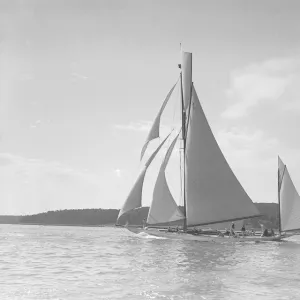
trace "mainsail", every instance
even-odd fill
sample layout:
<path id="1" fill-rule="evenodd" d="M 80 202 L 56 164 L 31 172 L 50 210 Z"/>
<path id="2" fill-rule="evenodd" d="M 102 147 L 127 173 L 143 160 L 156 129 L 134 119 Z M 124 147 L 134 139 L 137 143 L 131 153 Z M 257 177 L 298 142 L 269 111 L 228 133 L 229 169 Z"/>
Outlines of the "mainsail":
<path id="1" fill-rule="evenodd" d="M 186 160 L 186 190 L 187 226 L 202 225 L 226 221 L 244 219 L 261 215 L 239 182 L 228 164 L 219 147 L 214 137 L 201 106 L 194 87 L 193 86 L 187 137 Z"/>
<path id="2" fill-rule="evenodd" d="M 143 156 L 150 141 L 154 139 L 159 137 L 160 126 L 160 122 L 161 116 L 172 94 L 172 93 L 178 82 L 178 80 L 176 83 L 169 92 L 164 101 L 155 119 L 148 135 L 145 143 L 142 149 L 140 158 L 142 161 Z"/>
<path id="3" fill-rule="evenodd" d="M 163 145 L 170 135 L 170 133 L 161 143 L 158 147 L 153 153 L 147 161 L 143 169 L 138 177 L 129 194 L 121 210 L 120 211 L 117 219 L 118 219 L 124 214 L 136 208 L 141 207 L 142 198 L 142 194 L 143 184 L 147 169 Z"/>
<path id="4" fill-rule="evenodd" d="M 168 186 L 165 173 L 166 168 L 173 150 L 179 135 L 179 132 L 178 134 L 171 144 L 166 154 L 163 162 L 160 168 L 158 176 L 155 185 L 153 195 L 153 199 L 149 211 L 147 221 L 148 224 L 157 224 L 166 223 L 183 219 L 185 218 L 182 212 L 181 212 L 173 198 Z"/>
<path id="5" fill-rule="evenodd" d="M 279 191 L 280 203 L 280 212 L 281 230 L 283 231 L 296 230 L 300 230 L 300 197 L 294 185 L 287 169 L 286 165 L 284 165 L 282 161 L 278 156 L 278 175 L 279 187 L 280 193 Z"/>

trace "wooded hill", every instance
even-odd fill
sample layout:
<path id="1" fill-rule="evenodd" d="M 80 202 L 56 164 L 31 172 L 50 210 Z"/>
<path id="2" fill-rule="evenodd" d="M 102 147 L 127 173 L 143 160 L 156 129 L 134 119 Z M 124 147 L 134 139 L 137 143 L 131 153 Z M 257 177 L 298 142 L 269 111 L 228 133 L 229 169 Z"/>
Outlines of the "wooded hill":
<path id="1" fill-rule="evenodd" d="M 52 225 L 65 225 L 88 226 L 111 225 L 115 225 L 119 210 L 117 209 L 78 209 L 76 210 L 60 210 L 31 215 L 21 216 L 0 216 L 0 223 L 13 224 L 29 224 Z M 263 223 L 267 228 L 278 228 L 278 203 L 254 203 L 260 212 L 264 216 L 247 220 L 246 221 L 247 227 L 256 228 L 260 228 L 259 223 Z M 129 224 L 136 225 L 141 225 L 144 218 L 147 218 L 149 207 L 143 207 L 133 211 L 130 215 L 130 217 L 125 217 L 120 219 L 119 224 L 123 225 L 128 221 Z M 179 221 L 174 224 L 181 224 Z"/>

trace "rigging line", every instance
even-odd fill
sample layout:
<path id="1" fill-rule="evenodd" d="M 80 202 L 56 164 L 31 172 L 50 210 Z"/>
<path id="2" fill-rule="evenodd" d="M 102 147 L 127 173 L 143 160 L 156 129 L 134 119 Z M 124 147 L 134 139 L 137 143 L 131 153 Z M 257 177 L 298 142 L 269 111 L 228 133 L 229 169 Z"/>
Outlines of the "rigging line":
<path id="1" fill-rule="evenodd" d="M 183 192 L 182 177 L 182 158 L 180 144 L 179 145 L 179 152 L 180 164 L 179 168 L 180 178 L 180 205 L 184 204 L 183 203 Z"/>
<path id="2" fill-rule="evenodd" d="M 192 81 L 191 88 L 191 93 L 188 109 L 188 115 L 186 125 L 186 136 L 189 128 L 189 124 L 191 111 L 191 106 L 193 105 L 192 100 L 192 98 L 193 86 L 194 88 L 193 83 Z"/>
<path id="3" fill-rule="evenodd" d="M 286 165 L 284 165 L 284 167 L 281 178 L 280 177 L 280 171 L 279 174 L 279 183 L 278 181 L 279 185 L 279 192 L 281 189 L 282 184 L 286 169 Z"/>

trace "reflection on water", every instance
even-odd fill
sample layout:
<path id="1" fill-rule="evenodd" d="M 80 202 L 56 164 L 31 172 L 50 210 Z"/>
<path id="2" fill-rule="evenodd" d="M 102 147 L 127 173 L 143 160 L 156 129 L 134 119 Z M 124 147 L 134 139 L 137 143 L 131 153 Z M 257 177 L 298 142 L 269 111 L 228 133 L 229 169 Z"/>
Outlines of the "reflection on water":
<path id="1" fill-rule="evenodd" d="M 300 276 L 300 237 L 292 237 L 290 242 L 276 243 L 247 243 L 217 244 L 153 238 L 145 235 L 135 235 L 123 229 L 115 228 L 92 228 L 1 225 L 0 230 L 0 265 L 1 269 L 0 286 L 0 299 L 134 299 L 295 299 L 300 292 L 299 284 Z"/>

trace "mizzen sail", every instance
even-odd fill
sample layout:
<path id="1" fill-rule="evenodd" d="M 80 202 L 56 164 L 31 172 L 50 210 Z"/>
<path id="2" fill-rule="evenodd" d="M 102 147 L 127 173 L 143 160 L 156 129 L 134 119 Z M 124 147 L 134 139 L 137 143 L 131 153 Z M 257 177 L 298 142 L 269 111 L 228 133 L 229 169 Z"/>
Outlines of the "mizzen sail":
<path id="1" fill-rule="evenodd" d="M 150 141 L 159 137 L 160 131 L 160 122 L 161 116 L 172 94 L 174 89 L 176 86 L 178 82 L 177 80 L 177 82 L 172 88 L 169 92 L 164 101 L 156 117 L 148 135 L 145 143 L 142 149 L 140 159 L 142 160 L 144 154 Z"/>
<path id="2" fill-rule="evenodd" d="M 157 224 L 166 223 L 179 220 L 184 219 L 184 215 L 183 214 L 178 207 L 169 189 L 166 178 L 165 171 L 171 155 L 179 135 L 179 133 L 171 144 L 166 154 L 163 162 L 160 168 L 158 176 L 155 185 L 153 195 L 153 199 L 149 211 L 147 221 L 148 224 Z"/>
<path id="3" fill-rule="evenodd" d="M 170 133 L 161 143 L 158 147 L 153 153 L 147 161 L 143 169 L 138 177 L 129 194 L 122 208 L 119 213 L 117 221 L 123 214 L 124 214 L 136 208 L 141 207 L 142 203 L 142 193 L 144 180 L 146 173 L 147 170 L 154 158 L 170 135 Z"/>
<path id="4" fill-rule="evenodd" d="M 295 230 L 300 229 L 300 197 L 295 187 L 288 171 L 286 167 L 283 163 L 279 157 L 278 159 L 279 182 L 280 190 L 280 208 L 281 230 L 284 231 Z"/>
<path id="5" fill-rule="evenodd" d="M 201 106 L 194 87 L 193 86 L 187 137 L 186 160 L 186 178 L 187 226 L 202 225 L 249 218 L 261 215 L 237 179 L 227 162 L 214 137 Z"/>

